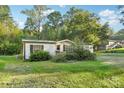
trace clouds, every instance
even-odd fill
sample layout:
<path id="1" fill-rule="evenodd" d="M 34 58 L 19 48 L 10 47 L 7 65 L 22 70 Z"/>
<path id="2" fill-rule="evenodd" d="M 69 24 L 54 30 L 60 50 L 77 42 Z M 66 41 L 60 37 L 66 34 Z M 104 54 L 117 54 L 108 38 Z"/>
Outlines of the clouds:
<path id="1" fill-rule="evenodd" d="M 55 11 L 56 10 L 50 9 L 46 11 L 44 11 L 44 16 L 46 16 Z"/>
<path id="2" fill-rule="evenodd" d="M 24 26 L 24 22 L 22 21 L 21 20 L 18 24 L 20 28 L 23 28 Z"/>
<path id="3" fill-rule="evenodd" d="M 119 16 L 118 12 L 117 12 L 113 10 L 105 9 L 107 10 L 104 10 L 100 12 L 99 11 L 99 15 L 101 19 L 101 23 L 104 24 L 105 22 L 109 22 L 110 27 L 111 26 L 114 26 L 118 24 L 119 24 Z"/>
<path id="4" fill-rule="evenodd" d="M 66 6 L 64 5 L 59 5 L 59 7 L 64 8 Z"/>
<path id="5" fill-rule="evenodd" d="M 15 20 L 18 27 L 22 29 L 24 28 L 25 22 L 21 20 L 17 19 Z"/>
<path id="6" fill-rule="evenodd" d="M 102 11 L 99 13 L 99 15 L 104 17 L 113 16 L 115 13 L 115 11 L 107 9 Z"/>
<path id="7" fill-rule="evenodd" d="M 20 17 L 21 16 L 18 16 L 14 19 L 19 28 L 23 29 L 25 25 L 26 19 L 26 17 L 23 21 Z M 56 10 L 50 9 L 46 11 L 44 11 L 43 16 L 46 16 L 55 11 Z M 42 29 L 42 28 L 43 27 L 39 28 Z"/>

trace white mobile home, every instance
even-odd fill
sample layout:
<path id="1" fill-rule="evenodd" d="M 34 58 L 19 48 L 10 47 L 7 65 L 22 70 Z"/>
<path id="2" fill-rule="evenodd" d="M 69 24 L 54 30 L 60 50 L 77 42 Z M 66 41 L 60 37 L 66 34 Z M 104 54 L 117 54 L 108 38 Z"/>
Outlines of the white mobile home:
<path id="1" fill-rule="evenodd" d="M 106 44 L 106 49 L 119 48 L 120 48 L 124 47 L 124 40 L 109 40 L 109 42 L 107 46 Z"/>
<path id="2" fill-rule="evenodd" d="M 54 56 L 55 54 L 56 56 L 56 53 L 64 52 L 65 51 L 67 46 L 73 46 L 75 43 L 67 39 L 59 41 L 55 41 L 41 40 L 23 40 L 25 39 L 22 40 L 23 44 L 23 53 L 24 59 L 29 59 L 31 53 L 38 50 L 41 50 L 49 52 L 50 54 Z M 93 52 L 93 46 L 91 45 L 85 45 L 85 47 L 84 48 L 92 52 Z"/>

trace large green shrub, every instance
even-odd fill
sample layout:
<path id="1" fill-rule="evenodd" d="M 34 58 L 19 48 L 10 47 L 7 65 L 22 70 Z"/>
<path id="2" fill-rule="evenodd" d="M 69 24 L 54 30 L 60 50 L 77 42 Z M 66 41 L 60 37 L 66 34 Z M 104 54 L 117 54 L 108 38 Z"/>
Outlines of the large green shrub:
<path id="1" fill-rule="evenodd" d="M 21 50 L 19 49 L 21 49 L 20 46 L 20 45 L 13 43 L 6 42 L 2 42 L 0 45 L 0 55 L 12 55 L 19 54 Z"/>
<path id="2" fill-rule="evenodd" d="M 90 51 L 82 49 L 83 48 L 73 48 L 75 49 L 71 52 L 63 53 L 57 54 L 57 55 L 53 57 L 52 61 L 55 62 L 68 62 L 70 60 L 76 60 L 80 61 L 87 60 L 95 60 L 96 59 L 96 55 L 95 54 L 90 52 Z"/>
<path id="3" fill-rule="evenodd" d="M 45 61 L 50 59 L 50 56 L 48 52 L 44 51 L 36 51 L 32 53 L 31 53 L 30 57 L 30 61 Z"/>
<path id="4" fill-rule="evenodd" d="M 75 48 L 72 53 L 67 53 L 67 59 L 72 60 L 70 59 L 75 60 L 95 60 L 96 59 L 96 55 L 95 54 L 90 52 L 90 51 L 82 49 L 83 48 Z"/>
<path id="5" fill-rule="evenodd" d="M 52 59 L 53 62 L 67 62 L 66 55 L 65 53 L 58 53 L 60 54 L 55 55 Z"/>
<path id="6" fill-rule="evenodd" d="M 76 60 L 76 53 L 72 52 L 74 53 L 66 53 L 66 59 L 69 60 Z"/>

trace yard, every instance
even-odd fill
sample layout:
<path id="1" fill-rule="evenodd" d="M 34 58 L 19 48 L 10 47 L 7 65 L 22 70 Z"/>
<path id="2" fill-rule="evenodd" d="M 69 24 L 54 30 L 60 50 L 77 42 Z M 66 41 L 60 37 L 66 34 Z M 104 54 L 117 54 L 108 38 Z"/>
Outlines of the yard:
<path id="1" fill-rule="evenodd" d="M 98 87 L 124 87 L 124 60 L 123 56 L 124 54 L 117 54 L 119 55 L 110 54 L 108 53 L 107 55 L 103 54 L 98 56 L 98 60 L 96 61 L 85 61 L 65 63 L 55 63 L 50 61 L 38 62 L 25 62 L 16 58 L 15 56 L 0 56 L 0 87 L 34 87 L 38 88 L 45 87 L 45 88 L 50 87 L 60 87 L 60 88 L 64 87 L 68 88 L 72 87 L 76 88 L 83 87 L 83 88 L 90 87 Z"/>

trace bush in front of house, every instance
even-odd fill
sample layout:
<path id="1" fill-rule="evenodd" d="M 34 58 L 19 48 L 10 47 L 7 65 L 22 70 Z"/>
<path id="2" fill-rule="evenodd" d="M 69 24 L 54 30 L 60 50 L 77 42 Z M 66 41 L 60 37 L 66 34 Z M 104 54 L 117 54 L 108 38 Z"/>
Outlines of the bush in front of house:
<path id="1" fill-rule="evenodd" d="M 80 60 L 78 61 L 85 60 L 95 60 L 96 59 L 96 55 L 95 54 L 90 52 L 89 50 L 85 50 L 81 48 L 78 48 L 74 49 L 74 51 L 72 53 L 68 53 L 67 55 L 67 59 L 70 59 L 70 61 L 72 57 L 72 60 Z M 70 55 L 70 56 L 69 57 L 69 55 Z"/>
<path id="2" fill-rule="evenodd" d="M 95 60 L 96 58 L 96 54 L 95 53 L 91 53 L 90 51 L 82 49 L 83 48 L 76 48 L 72 51 L 74 52 L 60 53 L 58 54 L 52 58 L 52 61 L 55 62 L 68 62 L 72 60 L 76 60 L 80 61 L 87 60 Z"/>
<path id="3" fill-rule="evenodd" d="M 50 52 L 42 51 L 36 51 L 32 53 L 31 52 L 30 61 L 45 61 L 50 59 L 51 57 L 49 53 Z"/>
<path id="4" fill-rule="evenodd" d="M 55 62 L 59 62 L 57 63 L 62 62 L 67 62 L 66 55 L 66 53 L 60 53 L 58 54 L 54 56 L 53 55 L 52 61 Z"/>
<path id="5" fill-rule="evenodd" d="M 76 53 L 66 53 L 66 59 L 69 60 L 76 60 L 77 59 L 76 55 L 77 57 Z"/>

